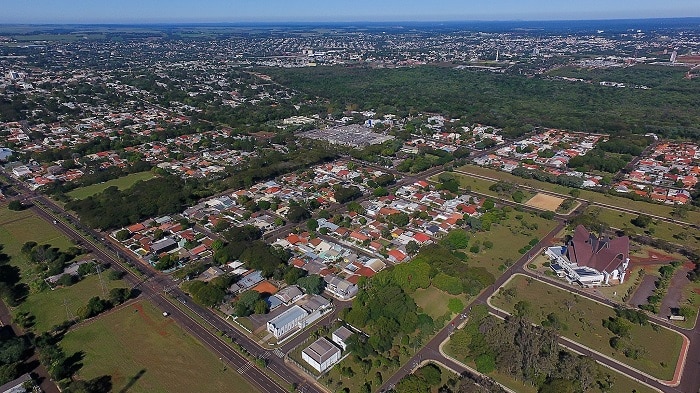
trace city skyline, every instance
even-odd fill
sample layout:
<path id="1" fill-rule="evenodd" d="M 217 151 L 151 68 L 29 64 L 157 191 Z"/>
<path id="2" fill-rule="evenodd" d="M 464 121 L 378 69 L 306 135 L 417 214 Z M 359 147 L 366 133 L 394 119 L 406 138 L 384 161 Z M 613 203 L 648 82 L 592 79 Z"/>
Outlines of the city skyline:
<path id="1" fill-rule="evenodd" d="M 95 2 L 86 0 L 68 1 L 39 0 L 30 2 L 15 2 L 4 4 L 0 24 L 67 23 L 228 23 L 265 22 L 360 22 L 432 21 L 563 20 L 671 18 L 700 16 L 700 3 L 686 0 L 670 0 L 662 3 L 654 0 L 639 0 L 631 8 L 627 2 L 598 0 L 552 3 L 541 0 L 504 0 L 497 3 L 480 1 L 461 2 L 456 0 L 446 0 L 436 4 L 423 1 L 406 1 L 390 0 L 379 2 L 364 0 L 355 1 L 350 9 L 347 4 L 336 1 L 322 3 L 312 0 L 290 1 L 274 0 L 263 2 L 249 2 L 216 0 L 199 3 L 183 0 L 168 1 L 166 8 L 163 2 L 127 0 L 116 3 Z"/>

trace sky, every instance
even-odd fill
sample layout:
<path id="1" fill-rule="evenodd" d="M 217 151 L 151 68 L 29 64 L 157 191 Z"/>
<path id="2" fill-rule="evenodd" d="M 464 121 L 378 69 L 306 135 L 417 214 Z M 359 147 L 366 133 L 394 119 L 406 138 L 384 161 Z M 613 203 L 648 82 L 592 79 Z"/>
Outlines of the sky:
<path id="1" fill-rule="evenodd" d="M 239 23 L 262 22 L 347 22 L 370 21 L 462 21 L 485 20 L 558 20 L 700 17 L 700 0 L 419 0 L 198 0 L 0 0 L 0 23 Z"/>

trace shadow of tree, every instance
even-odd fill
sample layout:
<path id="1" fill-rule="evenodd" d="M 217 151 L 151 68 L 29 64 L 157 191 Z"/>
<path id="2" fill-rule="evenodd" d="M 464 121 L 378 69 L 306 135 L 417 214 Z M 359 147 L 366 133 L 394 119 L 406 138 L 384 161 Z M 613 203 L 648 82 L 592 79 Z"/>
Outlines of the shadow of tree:
<path id="1" fill-rule="evenodd" d="M 146 370 L 147 369 L 141 369 L 138 373 L 131 377 L 127 383 L 119 392 L 120 393 L 125 393 L 133 386 L 134 386 L 137 381 L 145 374 Z"/>

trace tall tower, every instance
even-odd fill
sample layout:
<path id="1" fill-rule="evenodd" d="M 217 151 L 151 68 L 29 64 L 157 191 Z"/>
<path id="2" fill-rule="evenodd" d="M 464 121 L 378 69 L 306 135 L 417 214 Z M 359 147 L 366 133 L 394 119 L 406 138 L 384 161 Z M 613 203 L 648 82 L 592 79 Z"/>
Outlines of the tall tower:
<path id="1" fill-rule="evenodd" d="M 673 63 L 675 63 L 677 58 L 677 51 L 674 50 L 671 54 L 670 58 L 670 62 Z"/>
<path id="2" fill-rule="evenodd" d="M 499 49 L 497 48 L 496 56 L 495 61 L 498 62 L 499 58 Z"/>

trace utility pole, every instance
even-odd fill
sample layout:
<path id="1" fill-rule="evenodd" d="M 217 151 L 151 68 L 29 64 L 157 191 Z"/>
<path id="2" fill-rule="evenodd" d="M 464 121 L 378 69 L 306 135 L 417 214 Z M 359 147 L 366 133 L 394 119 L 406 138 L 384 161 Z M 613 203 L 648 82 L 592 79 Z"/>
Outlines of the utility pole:
<path id="1" fill-rule="evenodd" d="M 107 296 L 106 291 L 106 287 L 101 274 L 100 264 L 98 263 L 96 267 L 96 270 L 99 278 L 100 284 L 104 298 L 105 297 Z"/>

